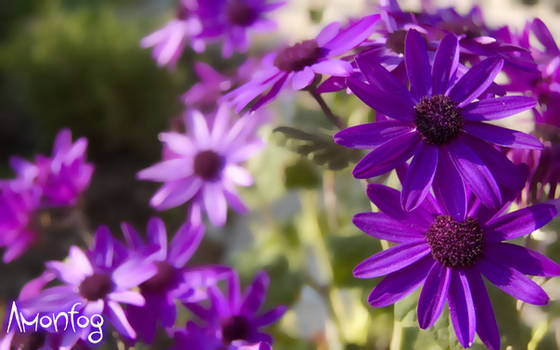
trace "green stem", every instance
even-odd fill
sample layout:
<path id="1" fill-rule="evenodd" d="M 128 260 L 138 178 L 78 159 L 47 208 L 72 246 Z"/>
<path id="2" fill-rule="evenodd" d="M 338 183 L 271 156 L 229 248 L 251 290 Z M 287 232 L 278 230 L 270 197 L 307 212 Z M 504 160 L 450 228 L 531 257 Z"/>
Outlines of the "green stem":
<path id="1" fill-rule="evenodd" d="M 318 93 L 314 85 L 307 90 L 316 101 L 319 105 L 327 118 L 339 129 L 344 129 L 345 127 L 344 123 L 341 118 L 334 114 L 330 108 L 322 97 L 320 93 Z"/>

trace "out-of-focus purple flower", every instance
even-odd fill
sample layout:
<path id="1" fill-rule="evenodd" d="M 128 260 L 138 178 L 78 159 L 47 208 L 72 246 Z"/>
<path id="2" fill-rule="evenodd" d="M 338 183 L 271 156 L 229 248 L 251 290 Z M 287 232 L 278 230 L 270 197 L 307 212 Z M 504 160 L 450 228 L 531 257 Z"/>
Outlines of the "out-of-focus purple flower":
<path id="1" fill-rule="evenodd" d="M 256 73 L 252 80 L 229 93 L 224 98 L 233 102 L 238 112 L 254 100 L 253 111 L 272 101 L 285 86 L 289 86 L 295 90 L 301 90 L 311 85 L 317 74 L 347 77 L 353 70 L 351 64 L 346 60 L 336 58 L 357 47 L 373 33 L 374 26 L 379 19 L 379 15 L 370 15 L 343 28 L 340 23 L 335 22 L 325 27 L 315 39 L 307 40 L 285 48 L 277 52 L 267 55 L 262 61 L 262 69 Z"/>
<path id="2" fill-rule="evenodd" d="M 205 45 L 204 41 L 196 38 L 196 35 L 200 34 L 202 30 L 202 25 L 198 13 L 198 0 L 180 0 L 176 18 L 169 22 L 163 27 L 142 39 L 140 44 L 142 48 L 146 48 L 153 47 L 153 56 L 159 66 L 168 66 L 172 69 L 174 69 L 178 60 L 183 52 L 184 48 L 188 43 L 197 52 L 201 52 L 205 50 Z M 204 1 L 210 4 L 215 1 Z"/>
<path id="3" fill-rule="evenodd" d="M 171 241 L 168 248 L 166 229 L 160 218 L 153 218 L 148 222 L 147 232 L 148 244 L 144 243 L 136 231 L 128 224 L 122 225 L 124 235 L 131 249 L 139 254 L 143 253 L 152 246 L 158 247 L 156 251 L 149 256 L 150 261 L 154 262 L 157 268 L 157 273 L 148 280 L 139 285 L 140 291 L 146 301 L 145 306 L 137 306 L 131 305 L 127 307 L 127 315 L 130 322 L 142 341 L 148 344 L 153 342 L 159 322 L 164 328 L 170 328 L 175 324 L 177 312 L 175 302 L 179 300 L 190 302 L 197 302 L 206 298 L 205 287 L 216 282 L 232 272 L 228 267 L 214 266 L 187 269 L 183 267 L 195 252 L 204 235 L 204 226 L 186 223 L 181 226 Z"/>
<path id="4" fill-rule="evenodd" d="M 530 97 L 510 96 L 473 101 L 487 90 L 503 66 L 503 60 L 499 58 L 489 58 L 476 65 L 459 78 L 455 80 L 459 59 L 459 47 L 457 37 L 451 33 L 445 36 L 438 48 L 432 65 L 428 57 L 425 41 L 419 32 L 412 29 L 406 34 L 405 61 L 411 91 L 382 66 L 358 55 L 356 61 L 369 83 L 350 77 L 347 84 L 355 95 L 378 112 L 393 119 L 350 127 L 335 134 L 335 141 L 345 147 L 374 149 L 354 167 L 353 173 L 356 178 L 368 178 L 384 174 L 414 156 L 403 184 L 402 203 L 405 210 L 411 210 L 420 205 L 432 186 L 437 196 L 443 196 L 448 210 L 453 213 L 465 213 L 467 200 L 467 189 L 471 190 L 486 206 L 494 208 L 502 202 L 502 189 L 520 190 L 525 180 L 525 174 L 512 164 L 503 153 L 494 148 L 491 144 L 513 148 L 542 149 L 542 143 L 535 137 L 521 132 L 492 125 L 482 122 L 503 118 L 533 107 L 537 102 Z"/>
<path id="5" fill-rule="evenodd" d="M 94 314 L 102 314 L 120 334 L 127 338 L 136 339 L 136 332 L 130 324 L 120 303 L 140 306 L 144 305 L 145 299 L 141 294 L 133 289 L 137 287 L 154 276 L 157 272 L 157 267 L 142 254 L 131 254 L 125 259 L 115 265 L 115 251 L 114 239 L 106 235 L 104 228 L 96 234 L 95 241 L 96 247 L 90 250 L 89 256 L 76 246 L 70 248 L 68 257 L 64 262 L 52 261 L 46 263 L 47 269 L 65 284 L 44 289 L 35 297 L 25 300 L 22 304 L 25 309 L 37 312 L 58 312 L 69 309 L 76 303 L 80 303 L 76 310 L 88 317 Z M 68 337 L 87 337 L 87 326 L 81 334 L 67 333 Z"/>
<path id="6" fill-rule="evenodd" d="M 221 104 L 215 114 L 210 126 L 203 114 L 196 110 L 188 110 L 185 115 L 185 123 L 188 129 L 186 135 L 175 132 L 162 132 L 159 137 L 166 147 L 163 161 L 141 171 L 136 175 L 140 179 L 166 183 L 151 198 L 150 204 L 159 210 L 164 210 L 190 202 L 191 223 L 196 223 L 203 207 L 211 223 L 216 226 L 223 226 L 226 221 L 228 204 L 239 213 L 245 213 L 247 209 L 236 192 L 235 185 L 248 186 L 254 182 L 249 172 L 239 165 L 260 151 L 265 144 L 255 134 L 262 121 L 262 115 L 254 114 L 241 117 L 232 123 L 230 119 L 230 106 Z"/>
<path id="7" fill-rule="evenodd" d="M 400 205 L 400 192 L 382 185 L 369 184 L 367 193 L 372 202 L 380 208 L 380 213 L 358 213 L 353 220 L 354 224 L 368 235 L 399 244 L 366 259 L 353 270 L 354 276 L 358 278 L 371 278 L 386 276 L 371 292 L 368 301 L 373 307 L 382 307 L 393 304 L 410 294 L 423 284 L 418 304 L 418 321 L 421 328 L 429 328 L 437 321 L 447 302 L 452 323 L 459 342 L 465 347 L 472 346 L 476 332 L 485 345 L 494 350 L 500 350 L 500 336 L 490 301 L 481 275 L 508 294 L 529 304 L 544 305 L 549 299 L 544 289 L 524 275 L 533 275 L 550 277 L 560 275 L 560 266 L 540 253 L 518 245 L 503 242 L 527 235 L 550 222 L 558 212 L 553 204 L 539 204 L 502 215 L 503 209 L 489 210 L 477 201 L 471 201 L 466 211 L 459 213 L 446 210 L 447 203 L 437 202 L 430 193 L 421 205 L 411 212 L 405 212 Z"/>
<path id="8" fill-rule="evenodd" d="M 542 150 L 513 149 L 509 150 L 508 156 L 514 164 L 519 165 L 523 164 L 528 167 L 529 173 L 525 186 L 517 199 L 518 203 L 527 205 L 531 203 L 536 203 L 557 198 L 556 193 L 560 180 L 560 145 L 545 142 Z"/>
<path id="9" fill-rule="evenodd" d="M 231 350 L 268 349 L 273 340 L 271 336 L 262 332 L 260 328 L 272 324 L 282 317 L 286 310 L 285 306 L 278 306 L 264 313 L 258 313 L 265 299 L 269 281 L 268 275 L 263 271 L 258 274 L 255 279 L 247 288 L 242 297 L 238 277 L 234 271 L 228 280 L 228 292 L 225 296 L 220 289 L 215 286 L 207 288 L 210 301 L 210 307 L 206 308 L 196 303 L 186 303 L 185 306 L 203 322 L 200 326 L 192 322 L 188 323 L 186 329 L 176 333 L 175 349 L 181 349 L 188 348 L 210 350 L 226 349 Z"/>
<path id="10" fill-rule="evenodd" d="M 213 2 L 211 10 L 204 9 L 207 5 L 201 2 L 202 14 L 200 17 L 203 29 L 198 37 L 207 40 L 214 41 L 219 40 L 223 41 L 222 46 L 222 57 L 229 58 L 236 52 L 244 53 L 248 50 L 250 43 L 249 30 L 258 33 L 267 32 L 275 30 L 277 26 L 275 22 L 265 17 L 268 13 L 284 5 L 286 1 L 252 0 L 221 0 Z"/>

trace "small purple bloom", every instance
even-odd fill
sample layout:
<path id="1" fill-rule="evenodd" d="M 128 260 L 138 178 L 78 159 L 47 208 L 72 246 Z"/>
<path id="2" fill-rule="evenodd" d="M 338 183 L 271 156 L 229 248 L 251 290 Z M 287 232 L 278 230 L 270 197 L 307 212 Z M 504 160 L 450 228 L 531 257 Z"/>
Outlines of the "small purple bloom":
<path id="1" fill-rule="evenodd" d="M 371 292 L 368 301 L 373 307 L 382 307 L 393 304 L 410 294 L 423 284 L 418 304 L 418 321 L 421 328 L 429 328 L 437 321 L 447 302 L 452 323 L 459 342 L 465 347 L 472 346 L 476 332 L 487 347 L 493 350 L 500 350 L 500 336 L 490 301 L 481 275 L 505 292 L 522 301 L 537 305 L 545 305 L 549 299 L 544 289 L 524 275 L 533 275 L 549 277 L 560 275 L 560 266 L 540 253 L 518 245 L 503 242 L 527 235 L 550 222 L 558 212 L 553 204 L 539 204 L 502 215 L 503 210 L 489 210 L 477 201 L 471 201 L 467 209 L 460 214 L 446 210 L 447 203 L 437 202 L 430 193 L 414 211 L 406 212 L 400 207 L 400 192 L 382 185 L 369 184 L 367 193 L 371 201 L 380 209 L 380 213 L 360 213 L 354 216 L 353 222 L 359 229 L 376 238 L 398 243 L 392 247 L 368 258 L 353 269 L 354 276 L 358 278 L 371 278 L 386 276 Z"/>
<path id="2" fill-rule="evenodd" d="M 542 143 L 535 137 L 521 132 L 496 126 L 483 122 L 507 117 L 535 106 L 536 101 L 530 97 L 512 96 L 474 100 L 486 92 L 503 66 L 503 60 L 495 57 L 487 59 L 476 65 L 457 79 L 457 69 L 459 65 L 459 44 L 456 36 L 450 33 L 441 41 L 432 64 L 429 59 L 424 38 L 416 30 L 412 29 L 407 33 L 405 51 L 405 63 L 411 88 L 409 92 L 407 87 L 379 64 L 359 55 L 355 60 L 367 79 L 367 83 L 352 77 L 348 78 L 348 85 L 355 95 L 372 108 L 392 119 L 351 127 L 337 133 L 334 138 L 337 143 L 352 148 L 374 148 L 354 168 L 353 173 L 356 178 L 368 178 L 384 174 L 414 156 L 403 184 L 402 203 L 405 210 L 412 210 L 420 205 L 432 186 L 436 195 L 443 194 L 448 210 L 454 213 L 463 213 L 466 209 L 467 189 L 471 190 L 487 207 L 495 207 L 502 203 L 502 189 L 519 190 L 525 181 L 524 174 L 491 144 L 513 148 L 542 149 Z M 507 177 L 497 175 L 508 173 Z"/>
<path id="3" fill-rule="evenodd" d="M 127 338 L 136 339 L 136 332 L 130 324 L 120 303 L 142 306 L 145 302 L 144 297 L 133 289 L 154 276 L 157 272 L 156 266 L 146 259 L 145 255 L 132 254 L 121 261 L 112 237 L 105 235 L 106 229 L 101 229 L 96 236 L 95 241 L 96 247 L 89 251 L 89 256 L 76 246 L 70 247 L 68 259 L 64 262 L 52 261 L 46 263 L 47 269 L 65 284 L 44 289 L 36 296 L 23 302 L 23 308 L 39 312 L 58 312 L 71 308 L 75 303 L 79 303 L 77 311 L 88 317 L 94 314 L 102 314 L 120 334 Z M 87 327 L 83 333 L 75 336 L 87 337 Z"/>
<path id="4" fill-rule="evenodd" d="M 210 126 L 203 114 L 196 110 L 186 111 L 185 122 L 188 129 L 186 135 L 175 132 L 165 132 L 158 135 L 166 148 L 163 161 L 141 171 L 137 175 L 138 179 L 156 181 L 165 183 L 151 198 L 150 204 L 159 210 L 164 210 L 178 206 L 190 201 L 191 222 L 196 223 L 203 207 L 211 223 L 216 226 L 225 225 L 227 214 L 227 203 L 238 213 L 245 213 L 247 209 L 236 192 L 235 185 L 248 186 L 254 182 L 249 172 L 238 164 L 247 160 L 260 151 L 265 144 L 254 134 L 261 123 L 261 115 L 246 115 L 231 123 L 230 118 L 230 107 L 223 103 L 215 113 L 213 120 Z"/>
<path id="5" fill-rule="evenodd" d="M 263 58 L 261 71 L 257 72 L 252 80 L 226 95 L 225 99 L 232 101 L 238 112 L 254 100 L 252 110 L 256 110 L 274 99 L 285 86 L 290 86 L 295 90 L 301 90 L 311 85 L 317 74 L 346 77 L 354 70 L 348 61 L 336 58 L 357 47 L 373 33 L 375 23 L 379 20 L 379 15 L 371 15 L 361 19 L 344 28 L 337 21 L 324 28 L 315 39 L 307 40 L 285 48 L 276 53 L 272 53 Z"/>
<path id="6" fill-rule="evenodd" d="M 248 287 L 242 297 L 237 273 L 233 272 L 228 280 L 228 292 L 226 297 L 215 285 L 208 288 L 210 307 L 206 308 L 196 303 L 185 303 L 185 306 L 203 322 L 201 327 L 190 321 L 185 330 L 176 333 L 176 349 L 192 348 L 194 349 L 215 350 L 223 349 L 224 344 L 228 350 L 268 349 L 267 344 L 273 344 L 272 336 L 262 332 L 260 328 L 272 324 L 282 317 L 286 310 L 285 306 L 278 306 L 264 313 L 258 313 L 264 302 L 269 282 L 269 276 L 263 271 L 256 276 L 254 281 Z"/>

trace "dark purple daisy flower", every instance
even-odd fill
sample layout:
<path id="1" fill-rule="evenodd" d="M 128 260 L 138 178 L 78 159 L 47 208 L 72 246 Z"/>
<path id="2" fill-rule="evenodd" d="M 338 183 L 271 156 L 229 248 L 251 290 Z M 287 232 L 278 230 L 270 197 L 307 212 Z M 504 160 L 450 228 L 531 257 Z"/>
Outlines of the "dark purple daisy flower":
<path id="1" fill-rule="evenodd" d="M 79 303 L 77 310 L 87 317 L 96 314 L 101 314 L 124 337 L 132 339 L 136 338 L 136 332 L 130 324 L 120 303 L 142 306 L 145 302 L 144 297 L 134 289 L 157 274 L 157 267 L 144 255 L 132 254 L 116 265 L 114 258 L 120 254 L 115 250 L 111 239 L 105 236 L 101 238 L 95 237 L 96 247 L 90 251 L 89 256 L 76 246 L 70 248 L 68 257 L 64 262 L 52 261 L 46 263 L 47 269 L 65 284 L 44 289 L 36 297 L 25 300 L 22 304 L 25 309 L 32 310 L 36 312 L 58 312 L 69 309 L 76 303 Z M 76 337 L 87 337 L 87 326 L 81 334 L 76 334 Z"/>
<path id="2" fill-rule="evenodd" d="M 375 148 L 355 166 L 353 173 L 356 178 L 368 178 L 384 174 L 414 156 L 407 176 L 403 183 L 402 204 L 407 211 L 418 207 L 433 185 L 435 193 L 443 193 L 447 208 L 450 212 L 465 211 L 468 187 L 487 207 L 497 207 L 502 201 L 501 188 L 520 190 L 525 180 L 523 172 L 518 169 L 499 151 L 490 144 L 514 148 L 542 149 L 542 144 L 536 137 L 517 131 L 503 128 L 482 122 L 507 117 L 534 106 L 536 102 L 528 97 L 510 96 L 473 101 L 486 91 L 502 68 L 503 60 L 499 58 L 488 58 L 456 79 L 459 55 L 458 40 L 454 34 L 448 34 L 439 45 L 432 65 L 429 60 L 424 39 L 417 30 L 410 30 L 406 36 L 405 60 L 411 91 L 380 65 L 358 56 L 356 60 L 368 83 L 352 77 L 348 78 L 348 86 L 360 99 L 378 112 L 394 119 L 350 127 L 335 134 L 335 142 L 345 146 L 355 148 Z M 497 176 L 506 173 L 510 176 Z"/>
<path id="3" fill-rule="evenodd" d="M 503 210 L 490 210 L 473 201 L 462 213 L 451 212 L 445 209 L 446 203 L 438 203 L 430 193 L 424 202 L 414 210 L 406 212 L 400 207 L 400 192 L 382 185 L 369 184 L 367 193 L 372 202 L 380 209 L 380 213 L 358 213 L 353 220 L 355 225 L 369 235 L 398 244 L 363 261 L 353 271 L 355 278 L 370 278 L 386 276 L 371 292 L 368 301 L 373 307 L 381 307 L 393 304 L 411 293 L 423 284 L 418 304 L 418 321 L 421 328 L 429 328 L 437 321 L 447 301 L 452 323 L 459 342 L 465 347 L 470 347 L 473 343 L 476 331 L 485 345 L 494 350 L 500 350 L 500 336 L 490 301 L 481 275 L 508 294 L 527 303 L 545 305 L 549 298 L 542 288 L 525 275 L 533 275 L 550 277 L 560 275 L 560 266 L 541 254 L 518 245 L 503 242 L 527 235 L 548 223 L 558 212 L 553 204 L 539 204 L 502 215 Z"/>
<path id="4" fill-rule="evenodd" d="M 261 342 L 272 344 L 273 340 L 271 336 L 262 332 L 260 328 L 272 324 L 282 317 L 286 310 L 285 306 L 278 306 L 264 313 L 258 313 L 265 299 L 269 281 L 268 275 L 263 271 L 258 274 L 255 279 L 247 288 L 242 298 L 237 273 L 234 271 L 228 280 L 228 295 L 224 295 L 220 289 L 215 286 L 208 287 L 210 305 L 208 309 L 197 303 L 185 303 L 185 306 L 203 322 L 200 326 L 190 322 L 184 330 L 176 333 L 177 349 L 183 349 L 179 344 L 199 344 L 199 346 L 192 346 L 192 348 L 214 350 L 223 349 L 224 344 L 227 349 L 264 349 L 257 346 L 253 348 L 244 346 Z"/>
<path id="5" fill-rule="evenodd" d="M 175 342 L 173 350 L 189 349 L 206 350 L 272 350 L 272 347 L 266 342 L 251 343 L 241 340 L 236 340 L 228 344 L 224 344 L 220 338 L 217 338 L 213 332 L 208 329 L 199 327 L 194 322 L 190 321 L 187 324 L 185 331 L 177 332 L 174 337 Z"/>
<path id="6" fill-rule="evenodd" d="M 285 48 L 276 53 L 268 54 L 262 61 L 263 68 L 256 73 L 251 81 L 227 94 L 224 98 L 232 101 L 238 112 L 254 100 L 253 111 L 272 101 L 286 85 L 296 90 L 300 90 L 310 86 L 317 74 L 324 74 L 332 76 L 348 76 L 353 70 L 351 65 L 348 61 L 336 58 L 357 47 L 373 33 L 375 23 L 379 20 L 379 15 L 371 15 L 361 19 L 344 28 L 337 21 L 324 28 L 315 39 L 307 40 Z"/>
<path id="7" fill-rule="evenodd" d="M 132 251 L 142 254 L 151 246 L 156 246 L 157 250 L 147 258 L 157 266 L 157 273 L 152 277 L 139 285 L 140 291 L 146 301 L 143 306 L 137 306 L 131 305 L 126 308 L 128 319 L 142 341 L 148 344 L 153 342 L 156 332 L 158 323 L 165 328 L 170 328 L 175 324 L 177 312 L 175 303 L 176 299 L 188 302 L 197 302 L 207 297 L 203 289 L 232 272 L 229 268 L 217 266 L 211 267 L 184 269 L 184 266 L 196 251 L 204 235 L 204 226 L 198 225 L 183 224 L 170 242 L 168 248 L 166 229 L 160 218 L 153 218 L 148 222 L 147 231 L 148 244 L 145 244 L 133 228 L 127 224 L 122 224 L 123 232 Z"/>
<path id="8" fill-rule="evenodd" d="M 203 28 L 198 37 L 207 40 L 223 40 L 222 49 L 222 57 L 229 58 L 236 52 L 244 53 L 249 49 L 250 43 L 249 32 L 263 33 L 275 30 L 277 26 L 275 22 L 266 17 L 268 13 L 284 5 L 286 1 L 252 0 L 222 0 L 218 1 L 213 1 L 212 9 L 202 11 L 205 15 L 200 17 Z M 205 2 L 201 3 L 201 8 L 206 6 Z"/>
<path id="9" fill-rule="evenodd" d="M 252 184 L 253 179 L 249 172 L 237 164 L 247 160 L 260 151 L 265 145 L 255 134 L 262 121 L 262 115 L 247 115 L 231 123 L 229 106 L 223 103 L 215 114 L 214 120 L 210 128 L 205 117 L 197 110 L 188 110 L 185 117 L 188 130 L 186 135 L 174 132 L 160 133 L 159 138 L 167 147 L 163 161 L 137 173 L 138 179 L 166 182 L 151 199 L 150 204 L 159 210 L 164 210 L 181 205 L 190 200 L 191 222 L 197 222 L 202 207 L 204 208 L 211 223 L 216 226 L 222 226 L 226 222 L 228 202 L 238 213 L 245 213 L 247 209 L 236 192 L 235 185 L 248 186 Z"/>

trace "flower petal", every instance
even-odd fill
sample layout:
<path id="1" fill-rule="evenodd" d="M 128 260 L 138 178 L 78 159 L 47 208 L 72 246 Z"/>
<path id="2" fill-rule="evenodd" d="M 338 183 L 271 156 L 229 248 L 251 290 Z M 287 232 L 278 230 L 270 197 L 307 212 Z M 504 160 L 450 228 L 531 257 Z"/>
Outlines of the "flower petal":
<path id="1" fill-rule="evenodd" d="M 426 329 L 432 326 L 437 320 L 441 314 L 445 305 L 447 298 L 451 279 L 452 269 L 441 265 L 437 262 L 434 262 L 432 268 L 428 274 L 420 295 L 417 311 L 419 325 L 421 329 Z"/>
<path id="2" fill-rule="evenodd" d="M 463 107 L 481 95 L 493 82 L 495 78 L 501 70 L 504 63 L 503 59 L 496 57 L 491 57 L 477 64 L 473 67 L 454 84 L 449 93 L 449 97 L 453 100 L 458 103 L 458 107 Z"/>
<path id="3" fill-rule="evenodd" d="M 532 108 L 536 106 L 536 100 L 532 98 L 523 96 L 506 96 L 502 97 L 485 99 L 471 103 L 461 109 L 461 113 L 467 121 L 487 121 L 500 119 L 517 114 L 521 112 Z"/>
<path id="4" fill-rule="evenodd" d="M 554 205 L 545 203 L 541 203 L 518 210 L 499 217 L 490 221 L 485 228 L 487 240 L 491 242 L 497 242 L 507 240 L 511 240 L 531 233 L 550 222 L 557 214 L 557 211 Z"/>
<path id="5" fill-rule="evenodd" d="M 315 78 L 315 74 L 311 68 L 306 66 L 303 70 L 295 72 L 293 75 L 292 80 L 292 85 L 293 89 L 298 90 L 300 90 L 310 85 L 314 78 Z"/>
<path id="6" fill-rule="evenodd" d="M 502 290 L 515 298 L 534 305 L 543 305 L 547 304 L 549 299 L 545 291 L 537 284 L 517 270 L 510 266 L 506 266 L 488 259 L 484 258 L 479 260 L 478 264 L 476 265 L 479 271 L 492 283 Z"/>
<path id="7" fill-rule="evenodd" d="M 154 194 L 150 201 L 150 205 L 160 210 L 165 210 L 183 204 L 192 198 L 200 189 L 203 182 L 199 177 L 191 177 L 184 180 L 166 183 Z"/>
<path id="8" fill-rule="evenodd" d="M 145 304 L 145 300 L 143 296 L 138 292 L 130 290 L 124 291 L 118 291 L 108 294 L 109 299 L 117 302 L 124 303 L 137 306 L 142 306 Z"/>
<path id="9" fill-rule="evenodd" d="M 370 278 L 382 276 L 401 269 L 419 260 L 430 253 L 430 247 L 423 241 L 412 242 L 400 244 L 380 252 L 366 259 L 356 266 L 353 271 L 354 276 L 358 278 Z"/>
<path id="10" fill-rule="evenodd" d="M 406 211 L 410 211 L 418 207 L 423 201 L 430 190 L 436 171 L 438 163 L 438 146 L 421 143 L 418 148 L 409 168 L 403 185 L 402 196 L 402 201 L 403 207 Z"/>
<path id="11" fill-rule="evenodd" d="M 224 171 L 225 176 L 233 182 L 238 185 L 243 186 L 249 186 L 253 184 L 253 178 L 249 172 L 244 168 L 240 166 L 233 164 L 228 164 Z"/>
<path id="12" fill-rule="evenodd" d="M 227 216 L 227 205 L 226 201 L 221 184 L 219 183 L 207 183 L 203 189 L 203 200 L 206 213 L 212 225 L 217 226 L 222 226 L 225 224 Z"/>
<path id="13" fill-rule="evenodd" d="M 204 236 L 205 229 L 204 225 L 195 225 L 186 222 L 178 229 L 171 242 L 169 250 L 168 261 L 172 262 L 175 267 L 182 268 L 192 256 L 197 249 Z"/>
<path id="14" fill-rule="evenodd" d="M 417 289 L 425 280 L 434 262 L 430 257 L 426 257 L 398 271 L 393 272 L 386 277 L 373 289 L 368 298 L 368 303 L 374 307 L 384 307 L 393 304 L 402 299 Z"/>
<path id="15" fill-rule="evenodd" d="M 459 54 L 460 50 L 458 41 L 456 35 L 452 33 L 448 33 L 441 41 L 436 52 L 432 69 L 433 82 L 432 89 L 432 95 L 443 94 L 447 91 L 449 84 L 455 75 L 459 61 Z"/>
<path id="16" fill-rule="evenodd" d="M 266 272 L 262 271 L 257 274 L 257 275 L 251 284 L 246 288 L 241 308 L 241 312 L 245 315 L 251 316 L 257 313 L 260 308 L 264 302 L 269 284 L 270 280 Z"/>
<path id="17" fill-rule="evenodd" d="M 167 255 L 167 234 L 165 226 L 162 220 L 157 217 L 153 217 L 148 221 L 147 228 L 147 236 L 150 243 L 155 245 L 159 248 L 157 252 L 158 253 L 152 256 L 158 261 L 162 261 L 166 259 Z"/>
<path id="18" fill-rule="evenodd" d="M 450 316 L 455 332 L 459 341 L 464 348 L 471 347 L 474 341 L 476 326 L 476 320 L 475 309 L 468 279 L 464 272 L 460 270 L 456 271 L 453 271 L 449 292 L 449 298 L 448 300 Z"/>
<path id="19" fill-rule="evenodd" d="M 465 219 L 467 210 L 467 198 L 465 186 L 463 180 L 451 159 L 446 147 L 441 147 L 438 156 L 438 166 L 433 183 L 433 189 L 435 196 L 438 200 L 440 205 L 446 213 L 452 216 L 455 220 L 462 221 Z"/>
<path id="20" fill-rule="evenodd" d="M 500 350 L 500 336 L 497 324 L 490 300 L 488 296 L 484 282 L 479 272 L 472 269 L 470 269 L 465 271 L 468 277 L 476 314 L 476 331 L 483 343 L 491 350 Z"/>
<path id="21" fill-rule="evenodd" d="M 422 240 L 424 237 L 422 233 L 418 231 L 418 227 L 411 227 L 399 221 L 394 219 L 383 213 L 373 213 L 368 212 L 364 213 L 359 213 L 354 216 L 353 221 L 354 225 L 367 234 L 376 238 L 393 242 L 402 243 L 418 240 Z"/>
<path id="22" fill-rule="evenodd" d="M 380 15 L 374 14 L 365 17 L 341 30 L 332 40 L 323 45 L 324 48 L 329 50 L 328 57 L 334 57 L 343 54 L 359 45 L 373 33 L 375 23 L 380 20 Z"/>
<path id="23" fill-rule="evenodd" d="M 323 74 L 331 76 L 348 76 L 353 70 L 352 65 L 347 61 L 340 59 L 328 59 L 330 60 L 325 60 L 315 64 L 311 68 L 315 73 L 319 74 Z"/>
<path id="24" fill-rule="evenodd" d="M 387 120 L 353 126 L 340 131 L 334 135 L 334 141 L 338 144 L 352 148 L 360 148 L 369 149 L 387 142 L 390 140 L 412 132 L 413 128 L 411 124 L 396 120 Z"/>
<path id="25" fill-rule="evenodd" d="M 405 63 L 408 77 L 410 82 L 411 92 L 416 99 L 419 100 L 423 97 L 428 95 L 432 84 L 431 69 L 425 40 L 419 32 L 414 29 L 410 29 L 406 34 L 405 43 Z"/>
<path id="26" fill-rule="evenodd" d="M 547 257 L 533 250 L 518 245 L 506 243 L 498 243 L 494 244 L 487 244 L 484 251 L 484 255 L 504 265 L 513 267 L 515 269 L 524 274 L 549 277 L 558 276 L 560 275 L 560 266 Z"/>
<path id="27" fill-rule="evenodd" d="M 174 132 L 163 132 L 158 135 L 159 140 L 165 144 L 172 151 L 178 154 L 188 156 L 192 156 L 196 149 L 190 138 L 185 135 Z"/>
<path id="28" fill-rule="evenodd" d="M 531 149 L 543 149 L 544 146 L 540 140 L 534 136 L 518 131 L 484 123 L 465 123 L 464 130 L 470 134 L 483 140 L 498 145 L 512 148 Z"/>
<path id="29" fill-rule="evenodd" d="M 113 327 L 122 335 L 127 338 L 132 339 L 136 339 L 136 332 L 130 324 L 121 306 L 117 303 L 110 301 L 107 304 L 107 309 L 108 317 Z"/>
<path id="30" fill-rule="evenodd" d="M 185 158 L 176 158 L 162 161 L 142 170 L 137 173 L 137 178 L 141 180 L 147 180 L 161 182 L 173 181 L 183 179 L 193 174 L 192 166 Z"/>

